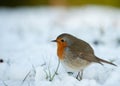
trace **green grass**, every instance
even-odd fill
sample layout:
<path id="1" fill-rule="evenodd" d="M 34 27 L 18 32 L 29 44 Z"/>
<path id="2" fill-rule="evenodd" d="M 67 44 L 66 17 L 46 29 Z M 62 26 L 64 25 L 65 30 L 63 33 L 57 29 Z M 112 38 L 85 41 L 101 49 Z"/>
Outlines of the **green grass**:
<path id="1" fill-rule="evenodd" d="M 50 4 L 50 0 L 1 0 L 0 2 L 0 6 L 10 6 L 12 7 L 17 6 L 49 6 Z M 120 7 L 120 0 L 66 0 L 67 5 L 70 6 L 79 6 L 92 4 L 93 5 L 100 5 L 109 6 Z"/>

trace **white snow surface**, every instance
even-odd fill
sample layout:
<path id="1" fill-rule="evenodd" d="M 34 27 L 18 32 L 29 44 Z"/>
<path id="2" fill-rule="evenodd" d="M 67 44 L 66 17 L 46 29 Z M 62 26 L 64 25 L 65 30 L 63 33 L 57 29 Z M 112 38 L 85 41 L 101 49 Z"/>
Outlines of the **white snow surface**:
<path id="1" fill-rule="evenodd" d="M 60 7 L 36 7 L 32 8 L 28 7 L 14 8 L 0 8 L 0 59 L 4 59 L 4 63 L 0 63 L 0 86 L 120 86 L 120 10 L 115 8 L 106 7 L 88 6 L 83 7 L 64 8 Z M 53 81 L 49 81 L 49 70 L 52 76 L 55 71 L 58 64 L 58 58 L 56 54 L 56 44 L 50 41 L 53 40 L 58 36 L 62 33 L 68 33 L 73 35 L 88 42 L 94 49 L 97 56 L 101 58 L 110 61 L 118 65 L 115 67 L 105 63 L 103 67 L 99 64 L 95 63 L 92 64 L 84 70 L 83 80 L 79 81 L 75 79 L 76 73 L 70 76 L 61 64 L 60 65 L 57 75 L 54 77 Z"/>

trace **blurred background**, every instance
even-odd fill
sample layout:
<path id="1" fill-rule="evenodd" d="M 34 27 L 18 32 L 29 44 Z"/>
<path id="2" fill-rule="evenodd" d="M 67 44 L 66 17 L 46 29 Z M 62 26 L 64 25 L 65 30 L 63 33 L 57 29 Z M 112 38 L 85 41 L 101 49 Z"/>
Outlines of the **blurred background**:
<path id="1" fill-rule="evenodd" d="M 120 0 L 0 0 L 0 6 L 7 6 L 11 7 L 22 6 L 80 6 L 92 4 L 93 5 L 98 5 L 109 6 L 120 7 Z"/>
<path id="2" fill-rule="evenodd" d="M 56 53 L 56 44 L 52 43 L 51 44 L 51 40 L 57 39 L 55 38 L 62 33 L 68 33 L 73 35 L 88 42 L 94 49 L 96 55 L 102 58 L 112 62 L 116 64 L 120 64 L 120 0 L 0 0 L 0 62 L 1 60 L 0 69 L 0 86 L 21 86 L 17 80 L 24 80 L 27 75 L 29 71 L 35 71 L 37 67 L 41 67 L 40 71 L 38 75 L 34 72 L 30 73 L 28 78 L 28 84 L 22 85 L 23 86 L 35 86 L 30 84 L 31 80 L 36 81 L 38 79 L 34 80 L 34 77 L 38 77 L 42 77 L 41 80 L 46 80 L 44 72 L 50 70 L 46 69 L 49 68 L 53 74 L 56 67 L 58 59 Z M 101 66 L 100 70 L 97 68 L 100 66 L 96 66 L 95 70 L 91 70 L 93 74 L 90 72 L 86 73 L 87 78 L 92 82 L 91 78 L 96 80 L 93 86 L 97 83 L 97 86 L 104 86 L 120 86 L 120 81 L 119 70 L 116 69 L 115 71 L 110 68 L 106 67 L 106 68 Z M 50 86 L 52 85 L 45 82 L 43 83 L 44 85 L 39 84 L 39 80 L 36 86 Z M 59 79 L 63 73 L 64 78 L 64 68 L 59 70 L 61 74 L 58 74 L 59 77 L 54 79 Z M 61 86 L 61 78 L 59 85 L 57 84 L 58 80 L 53 81 L 56 82 L 52 86 Z M 76 85 L 71 83 L 70 81 L 71 86 Z M 63 82 L 67 82 L 68 80 L 64 81 L 63 77 Z M 102 68 L 106 71 L 101 71 Z M 110 74 L 107 72 L 111 70 Z M 118 75 L 114 75 L 115 72 Z M 107 81 L 109 83 L 106 85 Z M 115 77 L 112 76 L 117 76 L 117 78 Z M 88 83 L 88 80 L 85 82 Z M 97 72 L 96 68 L 98 69 Z M 92 85 L 91 83 L 88 84 Z"/>

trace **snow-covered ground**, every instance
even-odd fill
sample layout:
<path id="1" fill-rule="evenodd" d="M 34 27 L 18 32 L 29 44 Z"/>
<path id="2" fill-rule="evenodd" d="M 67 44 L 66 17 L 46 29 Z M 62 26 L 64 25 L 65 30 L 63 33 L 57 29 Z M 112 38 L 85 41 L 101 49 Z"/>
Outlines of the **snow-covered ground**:
<path id="1" fill-rule="evenodd" d="M 29 8 L 25 7 L 17 8 L 11 9 L 13 8 L 0 8 L 0 59 L 4 59 L 4 63 L 0 63 L 0 86 L 120 86 L 120 10 L 118 9 L 106 7 L 86 6 L 87 7 L 69 8 L 63 8 L 41 7 Z M 56 54 L 56 44 L 50 41 L 54 39 L 61 33 L 69 33 L 82 39 L 86 41 L 91 44 L 95 51 L 95 54 L 99 57 L 105 59 L 109 61 L 112 61 L 119 66 L 116 67 L 106 64 L 103 66 L 95 63 L 86 68 L 84 72 L 83 80 L 79 81 L 75 79 L 75 74 L 69 75 L 61 64 L 59 68 L 58 73 L 54 78 L 53 81 L 49 81 L 50 78 L 54 73 L 58 64 L 58 58 Z"/>

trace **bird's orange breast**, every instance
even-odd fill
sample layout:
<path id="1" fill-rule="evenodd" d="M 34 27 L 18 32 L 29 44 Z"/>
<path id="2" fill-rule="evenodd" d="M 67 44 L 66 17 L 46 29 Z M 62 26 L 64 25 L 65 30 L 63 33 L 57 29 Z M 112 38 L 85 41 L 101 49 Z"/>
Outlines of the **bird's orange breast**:
<path id="1" fill-rule="evenodd" d="M 64 58 L 64 51 L 66 47 L 67 44 L 65 43 L 59 43 L 58 41 L 57 46 L 57 54 L 60 60 L 63 60 Z"/>

